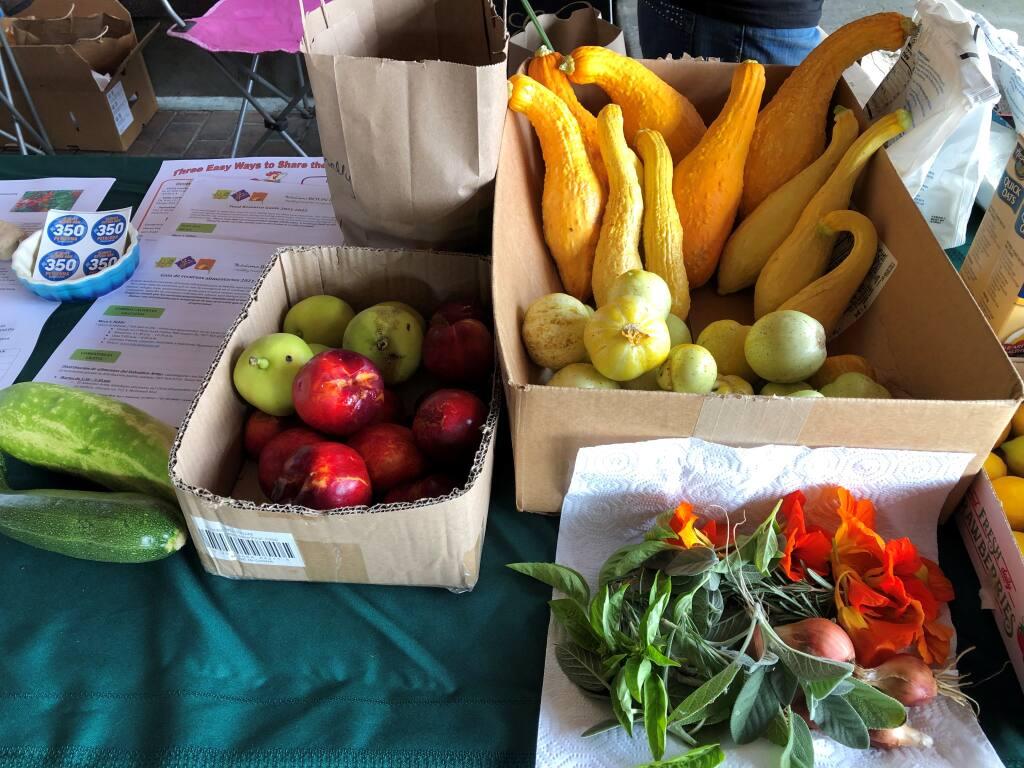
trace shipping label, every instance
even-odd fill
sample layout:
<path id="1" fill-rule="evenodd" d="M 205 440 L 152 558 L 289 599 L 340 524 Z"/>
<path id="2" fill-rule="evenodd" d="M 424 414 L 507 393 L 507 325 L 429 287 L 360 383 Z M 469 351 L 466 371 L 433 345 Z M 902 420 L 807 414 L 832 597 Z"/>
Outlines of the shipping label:
<path id="1" fill-rule="evenodd" d="M 237 528 L 196 516 L 190 519 L 200 535 L 203 547 L 212 558 L 251 564 L 305 567 L 304 560 L 293 535 L 286 532 L 272 532 Z"/>

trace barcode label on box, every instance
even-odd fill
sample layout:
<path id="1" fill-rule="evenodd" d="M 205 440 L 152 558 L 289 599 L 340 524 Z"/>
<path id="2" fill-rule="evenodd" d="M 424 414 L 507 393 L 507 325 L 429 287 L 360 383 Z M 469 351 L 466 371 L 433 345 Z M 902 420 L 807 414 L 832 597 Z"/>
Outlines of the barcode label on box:
<path id="1" fill-rule="evenodd" d="M 294 537 L 290 533 L 259 531 L 236 528 L 199 517 L 193 517 L 192 522 L 199 533 L 206 551 L 214 558 L 252 564 L 306 567 Z"/>

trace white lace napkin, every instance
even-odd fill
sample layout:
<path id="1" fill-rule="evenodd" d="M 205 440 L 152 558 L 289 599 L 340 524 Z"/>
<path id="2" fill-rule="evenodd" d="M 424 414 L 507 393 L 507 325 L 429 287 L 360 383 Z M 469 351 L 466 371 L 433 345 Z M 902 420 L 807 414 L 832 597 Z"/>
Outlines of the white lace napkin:
<path id="1" fill-rule="evenodd" d="M 885 537 L 909 536 L 923 556 L 937 560 L 936 528 L 940 507 L 970 459 L 969 454 L 834 448 L 812 449 L 780 445 L 740 450 L 695 439 L 672 439 L 582 449 L 578 454 L 572 482 L 562 510 L 556 561 L 577 570 L 594 586 L 601 563 L 617 548 L 640 539 L 656 514 L 685 499 L 704 514 L 737 520 L 735 513 L 744 509 L 752 522 L 762 519 L 781 496 L 799 487 L 808 495 L 807 517 L 814 520 L 821 489 L 838 484 L 876 503 L 878 532 Z M 549 632 L 537 745 L 537 768 L 630 768 L 651 760 L 643 728 L 637 728 L 633 740 L 618 730 L 583 739 L 580 733 L 611 716 L 610 708 L 581 694 L 559 669 L 553 651 L 557 628 L 552 622 Z M 971 712 L 941 697 L 912 711 L 910 724 L 932 736 L 936 744 L 931 749 L 852 750 L 821 736 L 814 736 L 816 768 L 1001 768 L 1002 764 Z M 731 744 L 726 727 L 720 736 L 729 768 L 775 768 L 780 750 L 765 740 L 742 746 Z M 669 740 L 669 757 L 684 751 Z"/>

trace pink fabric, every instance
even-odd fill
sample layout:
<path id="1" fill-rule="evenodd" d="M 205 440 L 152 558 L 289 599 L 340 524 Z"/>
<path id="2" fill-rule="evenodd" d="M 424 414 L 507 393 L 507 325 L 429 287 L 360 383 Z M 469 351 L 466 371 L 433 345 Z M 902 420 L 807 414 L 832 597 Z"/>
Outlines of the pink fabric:
<path id="1" fill-rule="evenodd" d="M 299 3 L 295 0 L 220 0 L 201 18 L 189 20 L 195 22 L 194 26 L 184 32 L 176 28 L 169 29 L 167 34 L 184 39 L 212 52 L 238 52 L 255 54 L 277 51 L 292 53 L 298 52 L 302 36 L 302 20 L 299 14 Z M 307 12 L 320 7 L 320 0 L 301 0 L 303 6 Z"/>

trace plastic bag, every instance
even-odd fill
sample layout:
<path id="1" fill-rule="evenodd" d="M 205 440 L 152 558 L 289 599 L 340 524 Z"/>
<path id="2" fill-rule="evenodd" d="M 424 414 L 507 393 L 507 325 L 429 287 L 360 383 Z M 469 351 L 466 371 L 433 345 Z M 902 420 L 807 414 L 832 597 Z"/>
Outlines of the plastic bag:
<path id="1" fill-rule="evenodd" d="M 917 0 L 915 18 L 921 26 L 902 51 L 901 58 L 870 99 L 865 109 L 873 119 L 901 107 L 910 110 L 915 126 L 889 145 L 889 156 L 943 249 L 964 244 L 967 225 L 986 162 L 992 108 L 999 98 L 999 89 L 994 82 L 985 39 L 975 39 L 976 22 L 971 14 L 952 0 Z"/>

